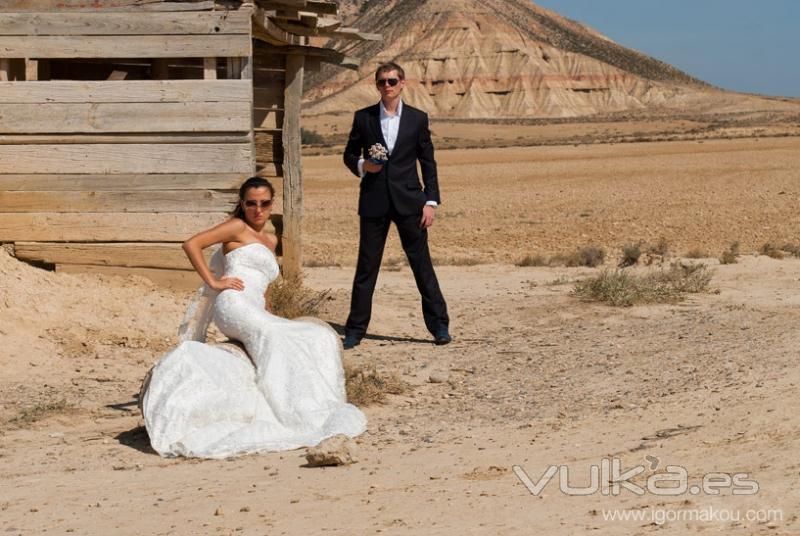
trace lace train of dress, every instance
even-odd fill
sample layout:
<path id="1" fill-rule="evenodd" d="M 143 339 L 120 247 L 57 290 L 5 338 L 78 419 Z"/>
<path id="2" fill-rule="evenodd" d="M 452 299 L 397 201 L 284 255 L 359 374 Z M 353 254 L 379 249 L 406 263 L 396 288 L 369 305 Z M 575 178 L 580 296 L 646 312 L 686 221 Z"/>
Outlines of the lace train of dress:
<path id="1" fill-rule="evenodd" d="M 278 274 L 278 265 L 272 252 L 263 244 L 253 243 L 235 249 L 224 256 L 224 274 L 242 279 L 245 291 L 225 290 L 219 294 L 213 305 L 213 321 L 225 335 L 243 343 L 251 359 L 201 342 L 187 341 L 162 357 L 154 367 L 142 398 L 142 411 L 152 447 L 163 456 L 222 458 L 254 452 L 288 450 L 317 444 L 325 438 L 338 434 L 357 436 L 366 429 L 366 418 L 358 408 L 346 402 L 345 382 L 338 336 L 328 325 L 313 319 L 289 320 L 272 315 L 265 310 L 264 293 L 268 285 Z"/>

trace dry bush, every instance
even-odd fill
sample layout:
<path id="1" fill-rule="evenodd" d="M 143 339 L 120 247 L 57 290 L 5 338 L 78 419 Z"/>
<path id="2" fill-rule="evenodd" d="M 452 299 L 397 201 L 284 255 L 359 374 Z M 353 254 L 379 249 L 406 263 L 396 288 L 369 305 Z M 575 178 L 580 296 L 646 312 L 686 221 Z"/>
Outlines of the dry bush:
<path id="1" fill-rule="evenodd" d="M 605 259 L 606 253 L 602 247 L 588 246 L 579 249 L 572 253 L 553 256 L 550 260 L 549 265 L 562 265 L 568 267 L 596 267 L 602 265 Z"/>
<path id="2" fill-rule="evenodd" d="M 278 316 L 290 319 L 305 316 L 318 316 L 322 303 L 330 297 L 330 290 L 316 291 L 304 286 L 300 278 L 286 278 L 280 277 L 270 285 L 269 295 L 272 313 Z"/>
<path id="3" fill-rule="evenodd" d="M 731 244 L 729 248 L 723 252 L 719 260 L 720 264 L 734 264 L 738 262 L 738 258 L 740 254 L 740 244 L 737 240 Z"/>
<path id="4" fill-rule="evenodd" d="M 436 266 L 476 266 L 484 263 L 481 259 L 474 257 L 448 257 L 432 257 L 432 263 Z"/>
<path id="5" fill-rule="evenodd" d="M 597 301 L 614 306 L 630 306 L 638 304 L 673 303 L 683 300 L 685 294 L 704 292 L 708 290 L 712 274 L 704 264 L 683 264 L 675 262 L 667 269 L 661 269 L 642 275 L 631 274 L 623 270 L 605 270 L 599 275 L 576 282 L 572 294 L 586 301 Z"/>
<path id="6" fill-rule="evenodd" d="M 519 267 L 543 267 L 549 265 L 549 260 L 543 255 L 538 254 L 536 255 L 528 255 L 516 262 L 515 265 Z"/>
<path id="7" fill-rule="evenodd" d="M 669 244 L 665 237 L 661 237 L 657 243 L 649 245 L 647 251 L 650 255 L 659 256 L 663 258 L 667 256 L 669 252 Z"/>
<path id="8" fill-rule="evenodd" d="M 410 385 L 394 374 L 382 375 L 373 368 L 366 371 L 360 367 L 355 367 L 345 364 L 346 391 L 348 402 L 358 406 L 365 406 L 377 403 L 384 403 L 388 394 L 402 394 L 410 389 Z"/>
<path id="9" fill-rule="evenodd" d="M 702 259 L 711 257 L 711 255 L 706 251 L 699 248 L 695 248 L 688 251 L 684 254 L 684 257 L 690 259 Z"/>
<path id="10" fill-rule="evenodd" d="M 800 257 L 800 244 L 789 243 L 782 245 L 781 249 L 786 252 L 796 257 Z"/>
<path id="11" fill-rule="evenodd" d="M 785 257 L 785 253 L 778 247 L 768 242 L 763 245 L 760 250 L 760 253 L 775 259 L 782 259 Z"/>
<path id="12" fill-rule="evenodd" d="M 619 267 L 622 268 L 632 266 L 637 264 L 642 254 L 641 243 L 637 243 L 635 244 L 630 244 L 622 247 L 622 259 L 620 260 Z"/>
<path id="13" fill-rule="evenodd" d="M 23 409 L 20 413 L 9 421 L 10 425 L 18 427 L 33 423 L 44 419 L 52 415 L 69 413 L 75 410 L 75 406 L 70 404 L 64 399 L 60 399 L 43 402 L 37 402 L 34 406 Z"/>

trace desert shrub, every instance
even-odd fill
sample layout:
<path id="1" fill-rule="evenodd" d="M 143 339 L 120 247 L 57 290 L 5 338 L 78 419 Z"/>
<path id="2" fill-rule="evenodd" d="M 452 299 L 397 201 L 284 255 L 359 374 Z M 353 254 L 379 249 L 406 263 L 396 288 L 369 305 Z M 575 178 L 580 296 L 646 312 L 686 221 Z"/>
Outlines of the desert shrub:
<path id="1" fill-rule="evenodd" d="M 785 253 L 778 247 L 773 244 L 768 242 L 763 245 L 760 250 L 760 254 L 776 259 L 782 259 L 785 257 Z"/>
<path id="2" fill-rule="evenodd" d="M 622 247 L 622 258 L 619 264 L 621 268 L 632 266 L 637 264 L 642 254 L 640 242 L 635 244 L 630 244 Z"/>
<path id="3" fill-rule="evenodd" d="M 796 257 L 800 257 L 800 244 L 788 243 L 782 246 L 781 249 L 786 252 L 787 252 Z"/>
<path id="4" fill-rule="evenodd" d="M 699 248 L 693 248 L 685 253 L 683 257 L 690 259 L 702 259 L 711 257 L 708 252 Z"/>
<path id="5" fill-rule="evenodd" d="M 483 264 L 482 260 L 476 257 L 467 257 L 464 256 L 460 257 L 436 257 L 432 258 L 432 263 L 437 266 L 474 266 Z"/>
<path id="6" fill-rule="evenodd" d="M 587 246 L 568 254 L 564 254 L 553 256 L 550 260 L 550 265 L 562 265 L 568 267 L 596 267 L 602 265 L 605 259 L 606 254 L 604 248 L 592 246 Z"/>
<path id="7" fill-rule="evenodd" d="M 53 400 L 38 402 L 33 406 L 25 408 L 17 415 L 8 422 L 13 426 L 19 427 L 39 421 L 53 415 L 73 412 L 76 408 L 64 399 Z"/>
<path id="8" fill-rule="evenodd" d="M 326 142 L 324 137 L 315 130 L 309 130 L 301 127 L 301 145 L 320 145 Z"/>
<path id="9" fill-rule="evenodd" d="M 384 375 L 379 373 L 373 368 L 366 370 L 360 367 L 353 367 L 345 364 L 345 373 L 347 398 L 350 403 L 361 406 L 385 402 L 387 394 L 402 394 L 410 388 L 409 384 L 393 374 Z"/>
<path id="10" fill-rule="evenodd" d="M 549 265 L 549 260 L 545 256 L 538 254 L 534 255 L 528 255 L 524 257 L 515 263 L 516 266 L 521 267 L 541 267 Z"/>
<path id="11" fill-rule="evenodd" d="M 269 297 L 273 314 L 290 319 L 305 316 L 318 316 L 322 304 L 330 295 L 330 290 L 316 291 L 304 286 L 300 278 L 286 278 L 280 277 L 270 285 Z"/>
<path id="12" fill-rule="evenodd" d="M 573 295 L 586 301 L 596 301 L 615 306 L 630 306 L 638 304 L 671 303 L 681 301 L 686 293 L 696 293 L 708 291 L 712 274 L 704 264 L 692 264 L 686 265 L 676 262 L 666 269 L 661 269 L 642 275 L 633 274 L 623 270 L 605 270 L 598 275 L 577 282 L 573 290 Z"/>
<path id="13" fill-rule="evenodd" d="M 738 262 L 738 258 L 740 254 L 740 245 L 737 240 L 730 245 L 728 249 L 723 252 L 719 260 L 721 264 L 734 264 Z"/>

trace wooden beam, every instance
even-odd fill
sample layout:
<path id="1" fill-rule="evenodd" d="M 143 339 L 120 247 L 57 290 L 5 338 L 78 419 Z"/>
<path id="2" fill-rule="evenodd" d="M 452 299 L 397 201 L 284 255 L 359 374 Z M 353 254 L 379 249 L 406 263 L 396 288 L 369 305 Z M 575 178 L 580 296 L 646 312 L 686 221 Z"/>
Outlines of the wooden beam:
<path id="1" fill-rule="evenodd" d="M 191 133 L 152 133 L 148 131 L 142 133 L 86 134 L 0 134 L 0 145 L 64 144 L 129 144 L 133 143 L 160 144 L 194 144 L 201 143 L 210 144 L 247 143 L 251 142 L 253 137 L 250 132 L 241 131 L 232 133 L 226 132 Z"/>
<path id="2" fill-rule="evenodd" d="M 35 13 L 0 13 L 0 35 L 11 36 L 43 36 L 106 35 L 224 35 L 239 34 L 250 35 L 250 14 L 243 11 L 216 11 L 211 12 L 159 13 L 140 14 L 134 13 L 71 13 L 67 12 Z"/>
<path id="3" fill-rule="evenodd" d="M 245 102 L 224 103 L 190 102 L 185 103 L 93 103 L 79 104 L 69 103 L 47 104 L 0 104 L 0 134 L 80 133 L 191 132 L 249 132 L 251 128 L 251 105 Z"/>
<path id="4" fill-rule="evenodd" d="M 251 41 L 248 35 L 176 35 L 172 36 L 154 35 L 137 35 L 135 36 L 0 36 L 0 57 L 8 58 L 27 57 L 50 58 L 154 58 L 205 57 L 214 55 L 222 57 L 242 57 L 251 55 Z"/>
<path id="5" fill-rule="evenodd" d="M 142 173 L 249 173 L 252 167 L 251 144 L 146 144 L 86 145 L 76 144 L 72 145 L 0 145 L 0 174 L 5 173 L 85 173 L 108 174 L 137 172 Z"/>
<path id="6" fill-rule="evenodd" d="M 4 58 L 0 58 L 0 82 L 7 81 L 11 80 L 11 66 L 10 59 Z"/>
<path id="7" fill-rule="evenodd" d="M 154 192 L 138 191 L 84 191 L 66 192 L 60 191 L 14 192 L 0 191 L 0 213 L 56 212 L 61 213 L 102 213 L 106 212 L 121 213 L 141 213 L 164 212 L 176 213 L 191 212 L 228 212 L 234 207 L 236 195 L 233 190 L 222 191 L 214 190 L 159 190 Z"/>
<path id="8" fill-rule="evenodd" d="M 0 242 L 29 241 L 66 242 L 118 242 L 141 241 L 176 242 L 185 240 L 198 232 L 216 225 L 226 220 L 230 215 L 222 213 L 152 213 L 144 217 L 140 214 L 130 213 L 32 213 L 0 214 Z"/>
<path id="9" fill-rule="evenodd" d="M 132 267 L 193 270 L 192 266 L 181 247 L 180 243 L 157 242 L 151 243 L 62 243 L 40 242 L 15 242 L 15 257 L 25 261 L 59 264 L 105 266 Z M 203 251 L 207 259 L 211 256 L 210 250 Z"/>
<path id="10" fill-rule="evenodd" d="M 80 191 L 156 191 L 163 190 L 236 189 L 252 173 L 249 171 L 235 174 L 226 173 L 216 174 L 210 173 L 176 174 L 120 174 L 116 175 L 70 174 L 0 174 L 0 190 L 9 192 L 16 191 L 61 191 L 65 192 Z M 276 177 L 277 174 L 262 173 L 262 175 Z"/>
<path id="11" fill-rule="evenodd" d="M 143 103 L 171 102 L 175 103 L 194 102 L 249 102 L 253 99 L 250 81 L 232 80 L 169 80 L 163 81 L 137 80 L 127 81 L 123 83 L 103 81 L 56 81 L 31 83 L 23 82 L 0 82 L 0 104 L 31 103 Z"/>
<path id="12" fill-rule="evenodd" d="M 4 0 L 0 5 L 0 12 L 44 12 L 48 11 L 89 12 L 149 12 L 153 11 L 161 12 L 201 11 L 215 9 L 215 0 L 207 0 L 164 2 L 160 0 L 24 0 Z"/>
<path id="13" fill-rule="evenodd" d="M 284 276 L 292 278 L 302 276 L 302 235 L 303 197 L 301 159 L 300 118 L 303 88 L 305 56 L 297 54 L 287 56 L 286 75 L 287 79 L 284 102 L 285 111 L 282 132 L 284 184 L 283 193 L 283 246 L 284 260 L 282 268 Z"/>

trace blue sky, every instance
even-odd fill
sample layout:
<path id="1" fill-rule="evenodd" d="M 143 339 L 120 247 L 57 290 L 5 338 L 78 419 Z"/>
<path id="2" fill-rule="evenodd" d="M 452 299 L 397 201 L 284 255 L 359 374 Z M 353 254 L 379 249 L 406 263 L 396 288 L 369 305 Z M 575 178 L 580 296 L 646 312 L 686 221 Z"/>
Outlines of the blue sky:
<path id="1" fill-rule="evenodd" d="M 536 4 L 555 11 L 566 17 L 589 25 L 618 43 L 655 57 L 709 83 L 732 90 L 773 95 L 800 97 L 800 0 L 533 0 Z"/>

